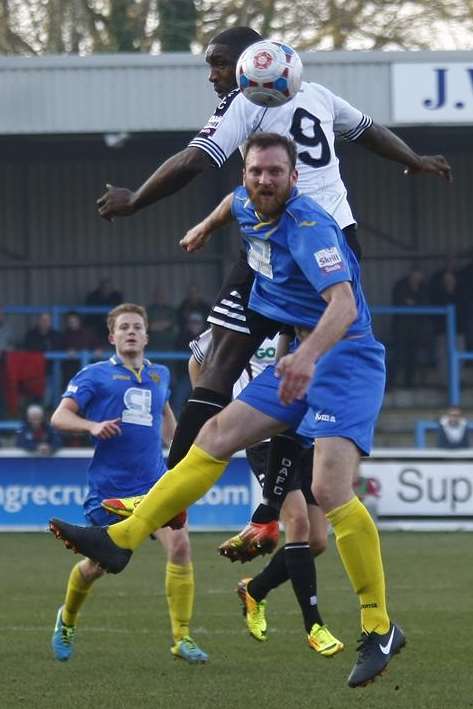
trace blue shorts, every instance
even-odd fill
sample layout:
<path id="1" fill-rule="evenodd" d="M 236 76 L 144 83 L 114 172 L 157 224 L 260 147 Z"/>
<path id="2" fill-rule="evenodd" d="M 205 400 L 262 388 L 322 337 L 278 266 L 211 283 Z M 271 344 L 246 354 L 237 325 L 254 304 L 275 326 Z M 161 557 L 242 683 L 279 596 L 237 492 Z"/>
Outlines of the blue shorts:
<path id="1" fill-rule="evenodd" d="M 109 512 L 103 508 L 99 507 L 94 509 L 89 512 L 84 512 L 84 516 L 89 526 L 105 527 L 120 521 L 124 519 L 114 514 Z"/>
<path id="2" fill-rule="evenodd" d="M 104 490 L 100 491 L 95 488 L 91 488 L 83 505 L 84 516 L 88 524 L 92 526 L 108 526 L 124 519 L 104 509 L 101 505 L 102 500 L 108 498 L 113 498 L 132 497 L 146 494 L 157 481 L 168 471 L 165 467 L 161 475 L 150 481 L 145 486 L 141 485 L 137 487 L 121 491 L 111 487 L 105 492 Z"/>
<path id="3" fill-rule="evenodd" d="M 385 383 L 384 347 L 370 334 L 357 339 L 345 339 L 340 341 L 320 359 L 316 366 L 314 377 L 304 398 L 285 406 L 278 397 L 279 380 L 275 377 L 275 367 L 269 366 L 245 388 L 238 398 L 245 403 L 273 418 L 287 424 L 288 428 L 297 429 L 309 408 L 312 413 L 312 418 L 314 438 L 342 437 L 353 441 L 364 456 L 371 452 L 375 424 L 383 401 Z"/>

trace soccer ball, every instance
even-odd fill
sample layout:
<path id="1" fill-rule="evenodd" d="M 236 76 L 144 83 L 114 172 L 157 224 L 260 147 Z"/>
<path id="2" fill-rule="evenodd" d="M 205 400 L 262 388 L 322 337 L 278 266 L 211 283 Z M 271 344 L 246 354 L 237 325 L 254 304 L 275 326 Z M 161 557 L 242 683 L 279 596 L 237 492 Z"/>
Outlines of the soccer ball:
<path id="1" fill-rule="evenodd" d="M 299 56 L 292 48 L 287 45 L 267 40 L 262 40 L 251 45 L 240 55 L 236 69 L 236 78 L 238 86 L 245 97 L 258 106 L 273 107 L 282 105 L 293 98 L 299 90 L 301 84 L 303 66 Z"/>

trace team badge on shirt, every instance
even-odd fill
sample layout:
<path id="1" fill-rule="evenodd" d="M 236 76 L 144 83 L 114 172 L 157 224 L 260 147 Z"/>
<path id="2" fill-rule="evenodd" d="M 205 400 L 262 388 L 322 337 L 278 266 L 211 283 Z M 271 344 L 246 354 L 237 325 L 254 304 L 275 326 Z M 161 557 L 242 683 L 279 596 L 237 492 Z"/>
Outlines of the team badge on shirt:
<path id="1" fill-rule="evenodd" d="M 342 269 L 342 259 L 337 247 L 333 246 L 328 248 L 322 249 L 314 253 L 315 260 L 320 269 L 327 273 Z"/>

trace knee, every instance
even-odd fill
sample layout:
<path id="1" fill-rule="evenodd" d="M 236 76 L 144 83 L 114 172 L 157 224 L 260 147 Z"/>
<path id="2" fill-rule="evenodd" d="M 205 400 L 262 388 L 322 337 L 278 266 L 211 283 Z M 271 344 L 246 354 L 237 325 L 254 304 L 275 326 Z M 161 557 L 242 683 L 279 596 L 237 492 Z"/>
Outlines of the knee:
<path id="1" fill-rule="evenodd" d="M 186 529 L 174 530 L 170 533 L 167 552 L 168 561 L 174 564 L 183 565 L 190 563 L 191 559 L 191 548 L 188 533 Z"/>
<path id="2" fill-rule="evenodd" d="M 324 534 L 319 531 L 317 534 L 311 533 L 309 537 L 309 545 L 312 553 L 314 557 L 318 556 L 323 553 L 326 549 L 327 545 L 327 533 Z"/>
<path id="3" fill-rule="evenodd" d="M 313 482 L 311 490 L 320 507 L 324 512 L 330 510 L 332 506 L 332 490 L 330 485 L 327 480 L 318 480 Z"/>
<path id="4" fill-rule="evenodd" d="M 85 560 L 81 562 L 79 566 L 80 572 L 82 576 L 87 583 L 90 583 L 103 576 L 106 572 L 95 562 L 89 559 L 85 559 Z"/>
<path id="5" fill-rule="evenodd" d="M 201 446 L 212 455 L 218 458 L 225 458 L 233 453 L 230 444 L 232 430 L 226 430 L 221 421 L 221 415 L 218 414 L 207 421 L 199 433 L 195 441 L 198 446 Z"/>
<path id="6" fill-rule="evenodd" d="M 309 521 L 307 515 L 298 510 L 294 510 L 288 509 L 282 517 L 286 533 L 286 537 L 289 542 L 302 541 L 308 540 L 309 536 Z"/>

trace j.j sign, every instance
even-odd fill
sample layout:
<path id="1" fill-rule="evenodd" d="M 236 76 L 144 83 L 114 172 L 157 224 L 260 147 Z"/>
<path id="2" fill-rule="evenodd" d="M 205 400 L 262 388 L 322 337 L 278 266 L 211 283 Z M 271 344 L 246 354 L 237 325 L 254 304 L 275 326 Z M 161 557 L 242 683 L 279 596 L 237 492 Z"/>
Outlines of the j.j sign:
<path id="1" fill-rule="evenodd" d="M 404 124 L 429 123 L 434 124 L 473 123 L 473 64 L 448 62 L 446 63 L 401 63 L 392 65 L 392 105 L 393 119 L 395 123 Z"/>

